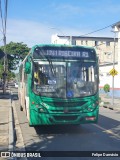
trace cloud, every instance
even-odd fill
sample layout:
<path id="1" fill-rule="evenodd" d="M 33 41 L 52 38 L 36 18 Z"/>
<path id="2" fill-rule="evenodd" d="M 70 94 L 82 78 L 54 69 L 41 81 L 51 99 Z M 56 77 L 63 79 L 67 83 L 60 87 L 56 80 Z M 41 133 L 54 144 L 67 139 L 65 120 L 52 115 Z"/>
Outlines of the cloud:
<path id="1" fill-rule="evenodd" d="M 51 35 L 49 31 L 49 26 L 47 25 L 36 22 L 25 20 L 8 20 L 7 27 L 7 33 L 6 38 L 7 36 L 7 43 L 11 42 L 9 41 L 19 42 L 23 42 L 29 46 L 31 47 L 32 46 L 36 44 L 43 43 L 50 43 L 50 39 Z"/>
<path id="2" fill-rule="evenodd" d="M 70 4 L 64 4 L 60 5 L 59 6 L 57 5 L 55 9 L 60 12 L 70 14 L 71 13 L 72 14 L 76 14 L 80 12 L 81 10 L 81 8 L 77 6 L 74 5 L 74 6 Z"/>
<path id="3" fill-rule="evenodd" d="M 56 34 L 61 35 L 63 35 L 61 36 L 68 35 L 79 35 L 79 29 L 78 31 L 74 29 L 68 28 L 64 28 L 58 29 L 60 28 L 56 27 L 53 29 L 52 30 L 52 25 L 40 23 L 38 22 L 26 20 L 16 20 L 10 19 L 12 20 L 8 20 L 7 25 L 7 30 L 6 39 L 8 44 L 10 41 L 17 42 L 22 42 L 26 44 L 30 47 L 37 44 L 44 43 L 44 44 L 51 43 L 51 38 L 52 34 L 58 33 Z M 3 45 L 2 43 L 1 41 L 1 45 Z"/>
<path id="4" fill-rule="evenodd" d="M 28 45 L 28 47 L 32 47 L 34 45 L 42 43 L 47 44 L 47 43 L 51 43 L 51 38 L 52 34 L 56 34 L 64 36 L 78 36 L 83 35 L 92 31 L 87 25 L 85 28 L 78 28 L 67 26 L 65 27 L 53 26 L 49 24 L 45 23 L 41 23 L 33 21 L 23 20 L 18 20 L 12 19 L 7 21 L 7 32 L 6 36 L 7 38 L 7 43 L 11 42 L 9 41 L 18 42 L 22 42 Z M 97 32 L 93 34 L 87 35 L 90 36 L 108 36 L 112 35 L 113 36 L 111 32 L 110 34 L 110 28 L 107 29 L 109 30 L 104 30 L 101 32 Z M 0 42 L 1 45 L 3 45 L 3 42 Z M 51 28 L 54 27 L 54 29 Z M 2 35 L 1 36 L 2 38 Z"/>

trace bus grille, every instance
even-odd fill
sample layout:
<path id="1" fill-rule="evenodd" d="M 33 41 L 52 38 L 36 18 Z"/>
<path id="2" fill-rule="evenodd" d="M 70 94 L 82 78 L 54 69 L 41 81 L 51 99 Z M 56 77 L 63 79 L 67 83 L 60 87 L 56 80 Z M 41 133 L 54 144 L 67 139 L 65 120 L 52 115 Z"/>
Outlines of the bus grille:
<path id="1" fill-rule="evenodd" d="M 70 109 L 66 111 L 69 113 L 77 113 L 82 112 L 82 109 Z M 63 113 L 65 112 L 62 108 L 62 110 L 49 110 L 53 113 L 60 113 L 58 112 Z"/>
<path id="2" fill-rule="evenodd" d="M 58 107 L 75 107 L 84 105 L 87 101 L 82 101 L 78 102 L 53 102 L 55 103 L 51 102 L 47 102 L 48 105 Z"/>

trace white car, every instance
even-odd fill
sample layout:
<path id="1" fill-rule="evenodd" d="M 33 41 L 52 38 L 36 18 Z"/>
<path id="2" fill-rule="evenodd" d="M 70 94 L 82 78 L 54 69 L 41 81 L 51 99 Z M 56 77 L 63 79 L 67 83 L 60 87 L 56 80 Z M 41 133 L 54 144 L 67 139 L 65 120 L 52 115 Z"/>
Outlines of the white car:
<path id="1" fill-rule="evenodd" d="M 15 83 L 15 88 L 18 88 L 18 83 Z"/>

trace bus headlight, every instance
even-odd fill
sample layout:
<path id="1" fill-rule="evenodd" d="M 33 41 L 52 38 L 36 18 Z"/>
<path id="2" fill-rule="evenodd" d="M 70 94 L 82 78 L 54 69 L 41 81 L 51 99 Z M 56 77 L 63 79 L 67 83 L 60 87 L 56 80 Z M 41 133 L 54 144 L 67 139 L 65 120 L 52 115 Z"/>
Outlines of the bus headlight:
<path id="1" fill-rule="evenodd" d="M 97 101 L 93 103 L 92 106 L 95 107 L 99 104 L 99 101 Z"/>
<path id="2" fill-rule="evenodd" d="M 39 110 L 40 112 L 44 112 L 46 111 L 42 108 L 40 108 Z"/>
<path id="3" fill-rule="evenodd" d="M 39 112 L 44 113 L 48 113 L 47 107 L 48 108 L 46 104 L 42 103 L 40 105 Z"/>
<path id="4" fill-rule="evenodd" d="M 46 109 L 44 108 L 39 108 L 39 112 L 42 113 L 48 113 Z"/>
<path id="5" fill-rule="evenodd" d="M 94 109 L 98 106 L 99 102 L 97 101 L 93 102 L 95 103 L 90 104 L 86 107 L 84 108 L 84 112 L 90 112 L 94 111 Z"/>

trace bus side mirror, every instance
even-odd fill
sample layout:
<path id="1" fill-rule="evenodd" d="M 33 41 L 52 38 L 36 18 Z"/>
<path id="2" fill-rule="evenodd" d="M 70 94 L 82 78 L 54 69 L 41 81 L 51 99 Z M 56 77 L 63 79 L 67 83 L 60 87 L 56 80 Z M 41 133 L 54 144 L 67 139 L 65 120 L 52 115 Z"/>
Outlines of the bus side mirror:
<path id="1" fill-rule="evenodd" d="M 30 73 L 31 69 L 31 63 L 30 62 L 26 62 L 25 65 L 25 73 L 28 74 Z"/>

